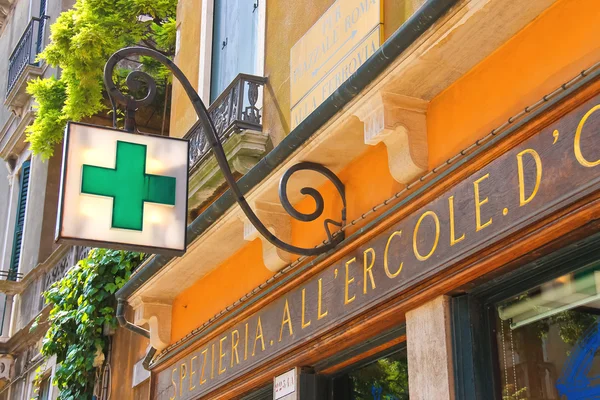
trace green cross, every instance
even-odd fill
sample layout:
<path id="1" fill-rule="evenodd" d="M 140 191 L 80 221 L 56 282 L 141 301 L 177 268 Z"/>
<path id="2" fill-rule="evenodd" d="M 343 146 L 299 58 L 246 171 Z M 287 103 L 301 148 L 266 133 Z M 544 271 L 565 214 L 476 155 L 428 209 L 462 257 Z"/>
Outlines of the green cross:
<path id="1" fill-rule="evenodd" d="M 176 178 L 172 177 L 146 174 L 146 145 L 117 141 L 116 160 L 116 165 L 114 169 L 88 165 L 83 165 L 82 182 L 81 192 L 85 194 L 113 197 L 112 228 L 118 228 L 142 231 L 143 223 L 144 203 L 149 202 L 175 206 L 175 196 Z"/>

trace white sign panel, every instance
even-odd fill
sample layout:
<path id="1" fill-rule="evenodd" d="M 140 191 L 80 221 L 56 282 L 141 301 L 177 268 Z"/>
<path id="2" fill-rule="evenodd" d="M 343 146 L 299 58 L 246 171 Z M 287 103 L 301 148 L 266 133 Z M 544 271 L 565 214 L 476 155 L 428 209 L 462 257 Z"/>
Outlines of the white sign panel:
<path id="1" fill-rule="evenodd" d="M 128 249 L 156 253 L 184 254 L 186 247 L 188 163 L 188 144 L 186 140 L 160 136 L 134 134 L 104 127 L 73 123 L 69 123 L 65 134 L 60 197 L 56 237 L 58 241 L 71 242 L 116 249 Z"/>
<path id="2" fill-rule="evenodd" d="M 278 400 L 296 391 L 296 380 L 297 376 L 296 369 L 294 369 L 276 377 L 274 381 L 274 400 Z"/>

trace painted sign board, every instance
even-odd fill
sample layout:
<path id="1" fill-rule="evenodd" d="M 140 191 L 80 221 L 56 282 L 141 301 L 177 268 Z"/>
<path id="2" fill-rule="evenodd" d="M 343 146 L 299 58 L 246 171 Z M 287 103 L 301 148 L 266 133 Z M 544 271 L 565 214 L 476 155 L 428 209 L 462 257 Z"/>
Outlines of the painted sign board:
<path id="1" fill-rule="evenodd" d="M 330 95 L 371 56 L 380 46 L 382 38 L 382 0 L 337 0 L 292 48 L 290 56 L 290 99 L 292 118 L 292 127 L 296 126 Z"/>
<path id="2" fill-rule="evenodd" d="M 208 341 L 202 343 L 184 357 L 160 368 L 155 380 L 155 399 L 195 399 L 279 357 L 327 331 L 449 269 L 464 259 L 505 240 L 524 228 L 600 190 L 600 94 L 575 109 L 448 190 L 435 200 L 412 213 L 388 229 L 261 309 Z"/>
<path id="3" fill-rule="evenodd" d="M 188 162 L 188 144 L 186 140 L 160 136 L 132 134 L 124 131 L 85 124 L 69 123 L 66 128 L 56 237 L 58 241 L 119 249 L 128 249 L 156 253 L 183 254 L 186 248 Z"/>

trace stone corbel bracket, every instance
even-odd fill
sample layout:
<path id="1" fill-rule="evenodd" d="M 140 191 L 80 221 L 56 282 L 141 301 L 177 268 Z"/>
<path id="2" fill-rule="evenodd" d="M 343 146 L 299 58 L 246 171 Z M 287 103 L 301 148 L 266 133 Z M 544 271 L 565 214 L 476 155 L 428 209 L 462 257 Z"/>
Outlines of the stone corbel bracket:
<path id="1" fill-rule="evenodd" d="M 11 378 L 11 370 L 14 363 L 14 359 L 12 355 L 8 354 L 4 354 L 0 355 L 0 381 L 10 382 Z"/>
<path id="2" fill-rule="evenodd" d="M 364 124 L 364 140 L 366 144 L 373 146 L 383 142 L 387 148 L 389 169 L 392 176 L 399 183 L 407 184 L 427 170 L 428 156 L 426 114 L 428 102 L 424 100 L 387 92 L 379 92 L 354 113 Z"/>
<path id="3" fill-rule="evenodd" d="M 272 233 L 287 243 L 291 242 L 291 230 L 290 217 L 280 204 L 258 202 L 254 202 L 252 206 L 258 216 Z M 261 239 L 263 252 L 263 260 L 266 267 L 273 272 L 277 272 L 290 263 L 293 258 L 291 254 L 286 252 L 267 241 L 244 216 L 242 220 L 244 224 L 244 240 L 248 241 L 252 241 L 257 238 Z"/>
<path id="4" fill-rule="evenodd" d="M 150 342 L 151 346 L 160 351 L 167 347 L 170 341 L 172 314 L 172 302 L 159 299 L 142 297 L 135 299 L 132 305 L 134 312 L 134 324 L 139 326 L 148 325 L 150 333 Z"/>

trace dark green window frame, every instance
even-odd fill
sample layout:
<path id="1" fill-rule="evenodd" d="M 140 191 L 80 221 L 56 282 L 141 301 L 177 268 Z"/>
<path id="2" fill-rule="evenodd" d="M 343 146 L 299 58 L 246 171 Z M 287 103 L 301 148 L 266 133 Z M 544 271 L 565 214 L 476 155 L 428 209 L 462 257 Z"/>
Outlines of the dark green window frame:
<path id="1" fill-rule="evenodd" d="M 17 210 L 15 218 L 15 226 L 11 260 L 7 279 L 15 281 L 18 275 L 20 258 L 21 254 L 24 230 L 28 195 L 30 180 L 30 160 L 25 160 L 22 165 L 20 175 L 19 196 L 17 204 Z"/>
<path id="2" fill-rule="evenodd" d="M 597 233 L 534 261 L 479 286 L 466 294 L 454 297 L 451 302 L 452 314 L 452 332 L 455 387 L 455 400 L 476 400 L 481 399 L 502 400 L 499 368 L 495 337 L 495 304 L 551 280 L 586 266 L 600 263 L 600 233 Z"/>

